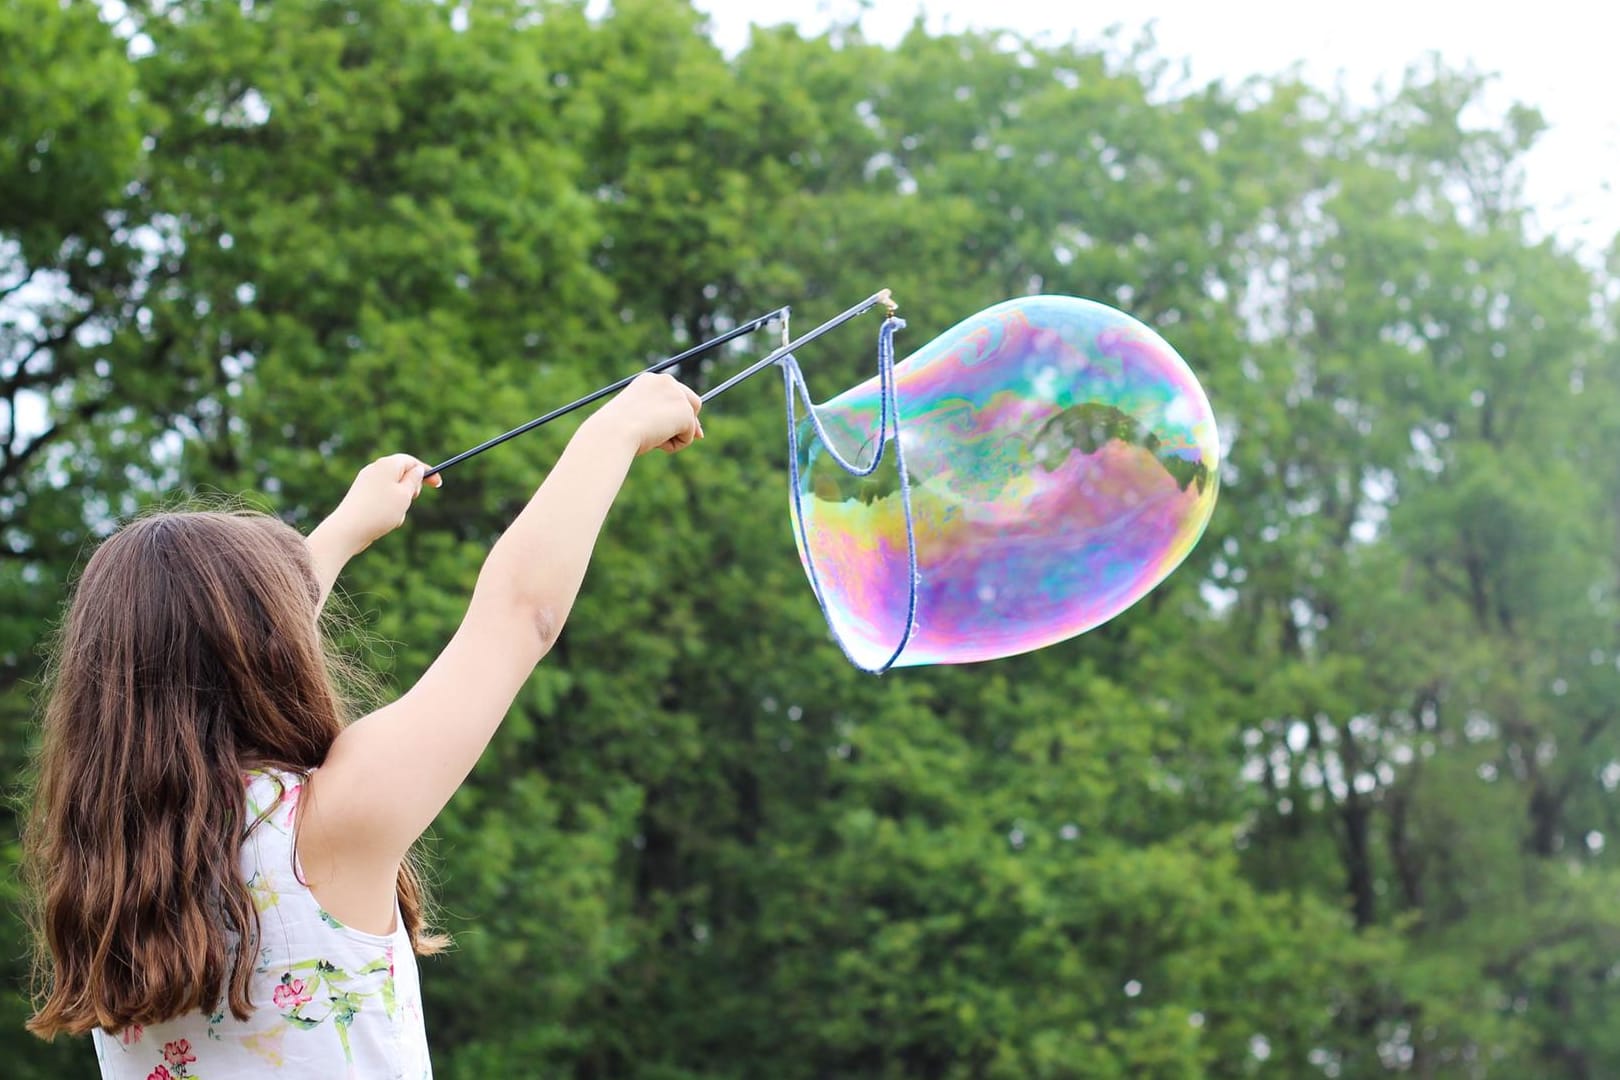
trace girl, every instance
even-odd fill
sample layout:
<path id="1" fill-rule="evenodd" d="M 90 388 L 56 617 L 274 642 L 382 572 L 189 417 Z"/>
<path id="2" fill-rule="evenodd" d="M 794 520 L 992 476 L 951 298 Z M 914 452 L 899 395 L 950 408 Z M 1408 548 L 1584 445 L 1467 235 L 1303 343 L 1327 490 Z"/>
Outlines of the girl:
<path id="1" fill-rule="evenodd" d="M 92 1032 L 103 1077 L 121 1080 L 227 1080 L 238 1077 L 430 1077 L 415 958 L 443 944 L 428 931 L 410 849 L 470 772 L 528 674 L 555 640 L 577 594 L 600 527 L 634 457 L 656 447 L 675 453 L 702 436 L 698 397 L 668 376 L 641 376 L 579 429 L 548 478 L 487 556 L 461 627 L 417 685 L 389 706 L 344 727 L 317 630 L 318 611 L 345 561 L 399 524 L 422 486 L 425 465 L 405 454 L 384 458 L 362 470 L 341 506 L 304 541 L 291 527 L 259 514 L 184 513 L 147 517 L 126 526 L 100 546 L 82 573 L 63 630 L 45 712 L 37 785 L 25 834 L 25 864 L 32 885 L 42 993 L 28 1028 L 43 1037 Z"/>

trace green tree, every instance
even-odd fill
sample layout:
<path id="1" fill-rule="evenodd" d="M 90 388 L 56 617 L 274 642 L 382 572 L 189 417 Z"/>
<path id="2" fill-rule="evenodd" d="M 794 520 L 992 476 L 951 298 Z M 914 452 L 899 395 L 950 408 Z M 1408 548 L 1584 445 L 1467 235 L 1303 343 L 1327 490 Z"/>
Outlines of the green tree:
<path id="1" fill-rule="evenodd" d="M 32 678 L 39 664 L 37 644 L 53 617 L 86 520 L 97 515 L 103 488 L 89 478 L 106 474 L 97 454 L 97 420 L 112 408 L 96 353 L 122 321 L 117 295 L 130 276 L 129 256 L 118 249 L 119 222 L 111 210 L 139 164 L 141 131 L 134 76 L 121 45 L 89 5 L 62 6 L 50 0 L 17 0 L 0 12 L 0 153 L 9 166 L 0 176 L 0 773 L 10 780 L 24 767 L 24 734 L 32 720 Z M 9 804 L 0 810 L 0 971 L 7 989 L 0 996 L 0 1046 L 17 1045 L 20 1076 L 66 1076 L 84 1063 L 85 1047 L 26 1045 L 21 1026 L 28 1013 L 21 992 L 27 947 L 16 918 L 16 823 Z"/>
<path id="2" fill-rule="evenodd" d="M 1346 111 L 1327 128 L 1333 150 L 1312 162 L 1310 188 L 1280 210 L 1267 255 L 1295 267 L 1265 319 L 1262 348 L 1278 361 L 1254 370 L 1271 402 L 1240 418 L 1234 463 L 1250 494 L 1223 542 L 1219 569 L 1233 591 L 1233 615 L 1219 625 L 1249 700 L 1251 765 L 1269 796 L 1248 847 L 1259 881 L 1346 896 L 1357 927 L 1399 930 L 1407 951 L 1374 996 L 1352 1002 L 1336 1060 L 1345 1076 L 1397 1065 L 1421 1075 L 1602 1075 L 1614 1062 L 1612 1041 L 1600 1020 L 1613 978 L 1589 959 L 1612 949 L 1616 925 L 1601 903 L 1614 871 L 1602 856 L 1616 738 L 1607 699 L 1615 652 L 1612 469 L 1593 437 L 1617 416 L 1593 308 L 1599 283 L 1567 250 L 1533 238 L 1518 184 L 1520 160 L 1540 128 L 1534 114 L 1515 111 L 1500 128 L 1470 128 L 1464 120 L 1481 90 L 1480 79 L 1430 71 L 1374 112 Z"/>

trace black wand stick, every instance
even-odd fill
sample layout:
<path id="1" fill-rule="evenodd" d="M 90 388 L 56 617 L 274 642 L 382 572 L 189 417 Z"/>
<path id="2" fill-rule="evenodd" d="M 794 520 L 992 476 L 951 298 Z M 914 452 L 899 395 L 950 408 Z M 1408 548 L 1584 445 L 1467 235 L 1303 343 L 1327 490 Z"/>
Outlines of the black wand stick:
<path id="1" fill-rule="evenodd" d="M 430 477 L 521 434 L 561 417 L 626 387 L 640 374 L 661 372 L 746 334 L 752 333 L 779 318 L 783 321 L 785 339 L 790 308 L 782 307 L 744 323 L 711 340 L 702 342 L 674 356 L 657 362 L 643 371 L 615 382 L 458 454 L 427 470 L 423 478 Z M 885 289 L 793 341 L 786 341 L 769 355 L 705 393 L 702 398 L 705 402 L 777 362 L 795 348 L 807 343 L 881 303 L 886 304 L 892 314 L 894 307 L 889 290 Z"/>
<path id="2" fill-rule="evenodd" d="M 453 456 L 423 473 L 425 479 L 528 431 L 575 411 L 625 387 L 641 374 L 661 372 L 746 334 L 754 332 L 778 318 L 787 320 L 790 308 L 782 307 L 744 323 L 715 338 L 699 343 L 676 355 L 657 362 L 640 372 L 617 381 Z"/>

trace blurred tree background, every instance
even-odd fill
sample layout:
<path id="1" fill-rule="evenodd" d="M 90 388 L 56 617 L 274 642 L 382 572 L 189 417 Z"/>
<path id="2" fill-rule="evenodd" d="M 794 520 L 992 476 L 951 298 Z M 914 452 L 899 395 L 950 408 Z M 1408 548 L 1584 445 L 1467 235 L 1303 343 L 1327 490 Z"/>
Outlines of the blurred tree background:
<path id="1" fill-rule="evenodd" d="M 1431 66 L 1371 108 L 1287 80 L 1186 88 L 1154 52 L 915 32 L 897 47 L 773 28 L 728 58 L 681 0 L 625 0 L 600 19 L 569 2 L 376 0 L 7 0 L 0 15 L 0 769 L 13 788 L 26 763 L 43 641 L 86 546 L 118 516 L 192 488 L 243 492 L 308 528 L 370 457 L 401 448 L 435 460 L 740 319 L 787 302 L 806 326 L 887 285 L 904 304 L 904 353 L 971 312 L 1031 290 L 1082 294 L 1121 306 L 1161 330 L 1200 374 L 1232 444 L 1216 519 L 1188 563 L 1147 601 L 1094 634 L 1021 658 L 967 668 L 860 675 L 828 639 L 788 531 L 780 384 L 762 377 L 715 404 L 701 448 L 637 465 L 568 630 L 435 832 L 440 898 L 458 949 L 424 965 L 439 1075 L 628 1078 L 1597 1077 L 1620 1075 L 1620 870 L 1605 841 L 1619 830 L 1620 400 L 1616 275 L 1532 231 L 1519 174 L 1541 123 L 1528 109 L 1479 123 L 1480 77 Z M 487 546 L 541 478 L 568 433 L 565 422 L 463 466 L 344 579 L 367 656 L 394 684 L 407 685 L 452 631 Z M 0 867 L 0 1056 L 12 1078 L 92 1075 L 89 1045 L 25 1035 L 24 948 L 10 866 Z M 824 397 L 869 371 L 875 316 L 802 357 Z M 15 861 L 15 818 L 2 817 L 0 854 Z M 685 371 L 700 386 L 727 367 Z"/>

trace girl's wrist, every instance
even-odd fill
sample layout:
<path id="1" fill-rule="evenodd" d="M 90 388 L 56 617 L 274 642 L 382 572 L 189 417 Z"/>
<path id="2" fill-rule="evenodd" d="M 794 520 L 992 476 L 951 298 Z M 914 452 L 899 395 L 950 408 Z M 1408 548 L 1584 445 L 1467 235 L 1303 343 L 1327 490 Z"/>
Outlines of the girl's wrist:
<path id="1" fill-rule="evenodd" d="M 640 442 L 637 434 L 629 425 L 622 422 L 609 410 L 602 410 L 587 418 L 575 433 L 574 440 L 588 444 L 593 448 L 621 452 L 633 458 L 639 454 Z"/>
<path id="2" fill-rule="evenodd" d="M 309 536 L 309 542 L 317 545 L 332 555 L 346 561 L 362 552 L 369 546 L 370 541 L 352 522 L 341 505 L 319 523 Z"/>

